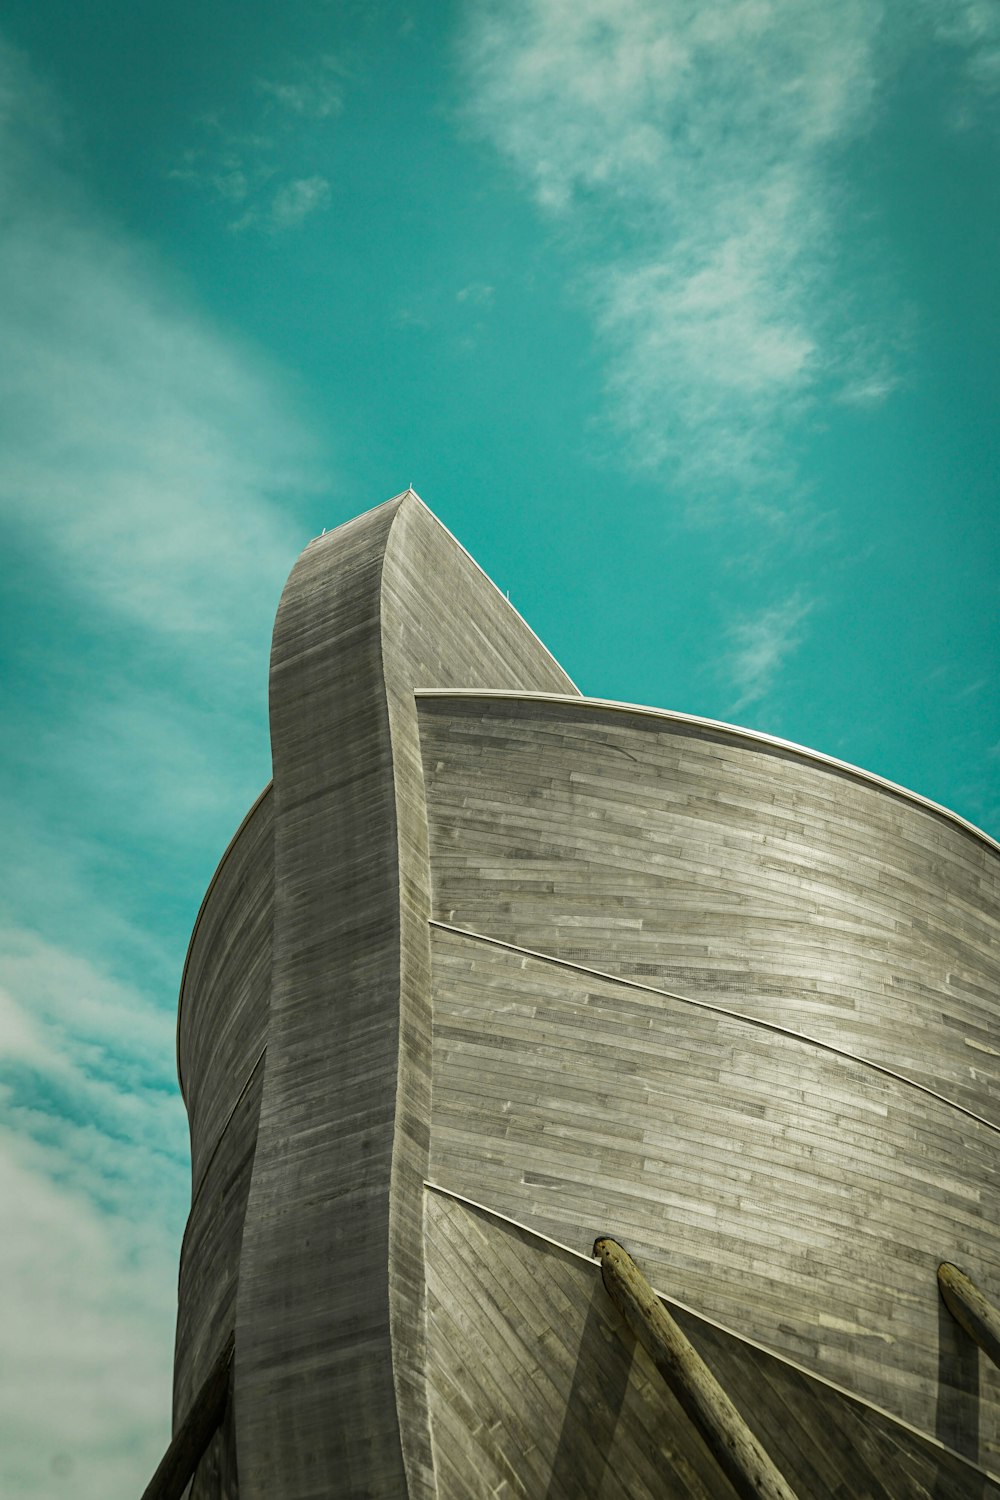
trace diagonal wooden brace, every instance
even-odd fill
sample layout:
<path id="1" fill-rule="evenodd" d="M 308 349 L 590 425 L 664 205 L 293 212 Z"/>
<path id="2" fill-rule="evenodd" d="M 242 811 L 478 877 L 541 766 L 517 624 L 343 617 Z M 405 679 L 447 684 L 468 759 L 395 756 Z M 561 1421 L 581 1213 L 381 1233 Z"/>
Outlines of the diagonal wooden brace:
<path id="1" fill-rule="evenodd" d="M 593 1253 L 601 1261 L 603 1285 L 700 1434 L 741 1500 L 796 1500 L 795 1495 L 712 1373 L 658 1298 L 654 1290 L 628 1253 L 615 1240 L 605 1237 L 596 1240 Z"/>
<path id="2" fill-rule="evenodd" d="M 996 1365 L 1000 1368 L 1000 1314 L 968 1276 L 951 1263 L 943 1262 L 938 1266 L 937 1279 L 942 1298 L 951 1315 Z"/>
<path id="3" fill-rule="evenodd" d="M 196 1396 L 186 1416 L 174 1435 L 154 1475 L 143 1493 L 142 1500 L 180 1500 L 215 1432 L 224 1418 L 228 1398 L 229 1374 L 234 1352 L 234 1337 L 231 1333 Z"/>

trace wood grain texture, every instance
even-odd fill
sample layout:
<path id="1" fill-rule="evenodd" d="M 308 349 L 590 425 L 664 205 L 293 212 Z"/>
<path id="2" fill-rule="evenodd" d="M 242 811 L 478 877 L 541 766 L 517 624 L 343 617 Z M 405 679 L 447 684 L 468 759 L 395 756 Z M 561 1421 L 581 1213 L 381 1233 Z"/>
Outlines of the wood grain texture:
<path id="1" fill-rule="evenodd" d="M 221 1345 L 233 1330 L 245 1209 L 249 1191 L 263 1080 L 261 1053 L 266 1037 L 270 984 L 273 897 L 273 836 L 271 795 L 264 793 L 234 838 L 216 872 L 192 936 L 179 999 L 178 1058 L 191 1130 L 193 1200 L 181 1250 L 174 1378 L 174 1425 L 183 1420 Z M 188 1500 L 236 1500 L 237 1484 L 233 1414 L 230 1406 L 198 1469 Z"/>
<path id="2" fill-rule="evenodd" d="M 740 1500 L 798 1500 L 792 1489 L 728 1395 L 656 1293 L 637 1264 L 618 1242 L 602 1236 L 594 1244 L 594 1255 L 600 1260 L 603 1284 L 630 1329 L 668 1385 Z"/>
<path id="3" fill-rule="evenodd" d="M 421 1205 L 429 1136 L 430 1031 L 427 844 L 413 687 L 495 683 L 565 692 L 573 687 L 521 620 L 416 497 L 409 493 L 311 544 L 292 571 L 276 621 L 271 669 L 275 871 L 274 950 L 267 1064 L 239 1287 L 235 1395 L 241 1493 L 244 1497 L 421 1496 L 434 1493 L 426 1409 Z"/>
<path id="4" fill-rule="evenodd" d="M 729 1500 L 734 1493 L 601 1286 L 597 1267 L 470 1206 L 430 1190 L 426 1206 L 433 1437 L 441 1500 Z M 799 1495 L 818 1500 L 990 1500 L 1000 1496 L 1000 1485 L 955 1453 L 683 1308 L 669 1304 L 671 1312 Z"/>
<path id="5" fill-rule="evenodd" d="M 929 809 L 837 771 L 739 736 L 592 706 L 484 700 L 421 699 L 437 915 L 448 922 L 728 1006 L 801 1031 L 887 1065 L 1000 1124 L 1000 854 L 988 843 Z"/>
<path id="6" fill-rule="evenodd" d="M 626 1242 L 657 1285 L 669 1284 L 680 1299 L 933 1434 L 941 1411 L 973 1403 L 977 1450 L 1000 1470 L 1000 1385 L 985 1362 L 974 1394 L 940 1360 L 936 1271 L 943 1245 L 958 1245 L 988 1284 L 1000 1284 L 1000 1173 L 995 1132 L 912 1088 L 802 1042 L 755 1026 L 439 931 L 434 940 L 435 1040 L 433 1178 L 585 1253 L 599 1232 Z"/>
<path id="7" fill-rule="evenodd" d="M 632 992 L 440 933 L 436 939 L 434 1177 L 585 1249 L 604 1203 L 654 1259 L 668 1252 L 681 1297 L 932 1431 L 958 1426 L 967 1447 L 1000 1466 L 1000 1385 L 993 1369 L 945 1356 L 933 1274 L 955 1244 L 987 1285 L 1000 1285 L 995 1131 L 851 1059 L 653 994 L 660 985 L 871 1059 L 989 1118 L 997 1118 L 997 853 L 962 827 L 888 792 L 729 735 L 576 704 L 422 699 L 420 705 L 437 918 L 652 987 Z"/>
<path id="8" fill-rule="evenodd" d="M 576 691 L 523 621 L 411 492 L 310 544 L 291 573 L 276 621 L 270 676 L 274 782 L 226 852 L 194 933 L 181 995 L 177 1053 L 191 1121 L 195 1195 L 182 1255 L 174 1408 L 180 1417 L 235 1322 L 233 1397 L 188 1500 L 326 1500 L 330 1497 L 728 1496 L 710 1459 L 665 1409 L 662 1384 L 639 1356 L 620 1358 L 620 1331 L 589 1266 L 532 1238 L 531 1229 L 585 1251 L 599 1232 L 620 1238 L 659 1283 L 733 1333 L 684 1313 L 686 1330 L 770 1450 L 778 1432 L 803 1496 L 993 1496 L 993 1482 L 932 1442 L 930 1433 L 1000 1469 L 1000 1373 L 968 1350 L 936 1297 L 937 1262 L 955 1259 L 988 1291 L 999 1289 L 997 1132 L 976 1115 L 1000 1123 L 997 852 L 943 816 L 842 772 L 720 730 L 666 724 L 591 705 L 529 699 Z M 530 1226 L 519 1230 L 423 1191 L 427 1175 Z M 526 690 L 525 700 L 413 699 L 419 688 Z M 552 1284 L 533 1294 L 540 1252 Z"/>
<path id="9" fill-rule="evenodd" d="M 233 1329 L 245 1213 L 255 1149 L 263 1079 L 263 1067 L 259 1067 L 251 1081 L 218 1144 L 191 1209 L 182 1245 L 178 1293 L 178 1312 L 174 1380 L 174 1425 L 182 1421 L 209 1371 L 217 1352 Z"/>
<path id="10" fill-rule="evenodd" d="M 265 1042 L 270 995 L 273 912 L 273 801 L 266 789 L 221 860 L 192 936 L 179 1001 L 178 1034 L 178 1065 L 190 1125 L 193 1189 L 195 1193 L 228 1118 Z"/>
<path id="11" fill-rule="evenodd" d="M 946 1262 L 938 1267 L 938 1284 L 942 1298 L 950 1313 L 967 1334 L 983 1351 L 995 1366 L 1000 1366 L 1000 1313 L 970 1278 L 957 1267 Z"/>

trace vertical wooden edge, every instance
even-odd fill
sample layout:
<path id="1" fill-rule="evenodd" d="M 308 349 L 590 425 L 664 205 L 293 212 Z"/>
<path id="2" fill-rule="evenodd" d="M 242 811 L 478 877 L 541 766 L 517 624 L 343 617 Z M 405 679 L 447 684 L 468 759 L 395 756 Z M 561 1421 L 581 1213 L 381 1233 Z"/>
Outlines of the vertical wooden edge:
<path id="1" fill-rule="evenodd" d="M 236 1336 L 231 1332 L 181 1424 L 174 1435 L 156 1471 L 143 1493 L 142 1500 L 180 1500 L 210 1442 L 224 1417 L 229 1398 L 231 1374 Z"/>

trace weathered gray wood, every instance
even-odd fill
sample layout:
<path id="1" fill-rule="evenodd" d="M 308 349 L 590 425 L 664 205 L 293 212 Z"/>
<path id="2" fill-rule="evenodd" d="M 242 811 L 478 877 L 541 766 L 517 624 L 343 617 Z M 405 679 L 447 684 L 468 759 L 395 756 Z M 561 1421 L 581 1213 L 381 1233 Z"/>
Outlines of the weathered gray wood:
<path id="1" fill-rule="evenodd" d="M 178 1295 L 173 1411 L 175 1424 L 183 1419 L 211 1367 L 220 1345 L 234 1327 L 242 1235 L 253 1162 L 263 1080 L 263 1064 L 256 1072 L 218 1146 L 191 1208 L 182 1243 Z"/>
<path id="2" fill-rule="evenodd" d="M 414 496 L 408 494 L 310 545 L 291 575 L 276 625 L 271 680 L 275 782 L 233 841 L 199 914 L 184 981 L 177 1048 L 192 1128 L 195 1196 L 182 1256 L 174 1412 L 185 1413 L 235 1315 L 234 1398 L 198 1470 L 189 1500 L 237 1500 L 254 1500 L 325 1500 L 337 1496 L 545 1500 L 721 1499 L 730 1492 L 682 1421 L 671 1424 L 644 1353 L 623 1382 L 590 1358 L 602 1330 L 579 1328 L 575 1265 L 542 1292 L 510 1235 L 469 1256 L 468 1219 L 424 1209 L 427 1172 L 580 1249 L 604 1222 L 686 1301 L 738 1330 L 743 1340 L 679 1320 L 801 1494 L 886 1497 L 996 1493 L 981 1475 L 871 1408 L 873 1402 L 933 1433 L 939 1379 L 949 1402 L 968 1402 L 986 1461 L 1000 1462 L 1000 1373 L 984 1365 L 977 1396 L 958 1388 L 938 1354 L 933 1269 L 948 1244 L 999 1276 L 997 1132 L 953 1105 L 1000 1123 L 998 852 L 943 816 L 841 772 L 727 732 L 563 701 L 414 701 L 419 687 L 573 690 L 537 640 Z M 853 1400 L 745 1343 L 748 1335 L 859 1393 Z M 513 943 L 508 950 L 427 923 L 431 918 Z M 727 1016 L 669 997 L 667 990 L 727 1006 Z"/>
<path id="3" fill-rule="evenodd" d="M 409 493 L 310 544 L 292 572 L 277 615 L 271 661 L 271 723 L 274 778 L 274 939 L 267 1057 L 257 1145 L 241 1252 L 234 1403 L 242 1496 L 310 1500 L 317 1495 L 427 1496 L 433 1491 L 426 1394 L 422 1197 L 430 1129 L 430 879 L 414 687 L 484 683 L 572 691 L 569 681 L 514 611 L 416 497 Z"/>
<path id="4" fill-rule="evenodd" d="M 730 1500 L 735 1492 L 601 1285 L 597 1268 L 586 1255 L 575 1255 L 471 1205 L 431 1189 L 427 1198 L 429 1356 L 436 1466 L 442 1500 L 584 1500 Z M 725 1388 L 794 1491 L 810 1500 L 927 1500 L 998 1500 L 1000 1486 L 979 1468 L 872 1407 L 675 1304 L 671 1315 Z"/>
<path id="5" fill-rule="evenodd" d="M 432 1177 L 584 1251 L 602 1221 L 684 1300 L 933 1434 L 941 1401 L 963 1406 L 985 1462 L 1000 1469 L 1000 1372 L 984 1367 L 974 1399 L 954 1367 L 940 1360 L 935 1272 L 944 1246 L 960 1245 L 988 1277 L 1000 1277 L 998 1135 L 948 1102 L 1000 1119 L 995 1068 L 1000 1051 L 1000 857 L 966 828 L 887 790 L 732 734 L 592 704 L 481 698 L 419 699 L 437 919 L 583 966 L 578 972 L 438 930 L 434 940 L 435 1071 Z M 727 1008 L 730 1016 L 668 998 L 666 989 Z M 885 1077 L 844 1053 L 852 1051 L 900 1074 Z M 797 1037 L 813 1034 L 830 1052 Z"/>
<path id="6" fill-rule="evenodd" d="M 988 1356 L 995 1366 L 1000 1367 L 1000 1313 L 983 1294 L 972 1279 L 951 1263 L 943 1262 L 938 1269 L 938 1283 L 942 1297 L 952 1316 Z"/>
<path id="7" fill-rule="evenodd" d="M 273 798 L 267 790 L 259 799 L 227 849 L 212 880 L 190 942 L 180 994 L 178 1024 L 178 1058 L 191 1131 L 192 1205 L 181 1251 L 174 1381 L 174 1418 L 178 1422 L 191 1405 L 221 1342 L 234 1326 L 243 1223 L 256 1141 L 264 1063 L 258 1062 L 266 1037 L 270 990 L 273 911 Z M 200 1477 L 190 1500 L 201 1500 Z M 226 1453 L 220 1453 L 220 1465 L 227 1467 Z"/>
<path id="8" fill-rule="evenodd" d="M 153 1477 L 143 1493 L 142 1500 L 180 1500 L 210 1442 L 223 1419 L 228 1399 L 234 1340 L 231 1334 L 216 1358 L 189 1411 L 173 1437 Z"/>
<path id="9" fill-rule="evenodd" d="M 631 1256 L 613 1239 L 599 1236 L 594 1245 L 594 1256 L 600 1260 L 604 1287 L 705 1441 L 711 1453 L 742 1500 L 796 1500 L 796 1496 L 718 1381 L 663 1305 Z"/>
<path id="10" fill-rule="evenodd" d="M 190 1124 L 192 1156 L 192 1189 L 196 1192 L 207 1161 L 266 1038 L 270 991 L 273 912 L 273 795 L 266 788 L 223 856 L 209 888 L 190 941 L 179 998 L 177 1038 L 178 1070 Z"/>
<path id="11" fill-rule="evenodd" d="M 587 1254 L 597 1223 L 624 1239 L 679 1299 L 933 1434 L 940 1388 L 952 1372 L 939 1368 L 938 1301 L 935 1278 L 942 1243 L 972 1246 L 985 1275 L 1000 1276 L 1000 1165 L 996 1133 L 902 1083 L 737 1018 L 726 1017 L 438 929 L 434 939 L 435 1031 L 433 1178 Z M 984 1463 L 995 1464 L 998 1398 L 986 1366 L 976 1407 Z"/>
<path id="12" fill-rule="evenodd" d="M 588 702 L 515 701 L 487 696 L 420 699 L 435 878 L 435 915 L 458 925 L 725 1005 L 785 1025 L 889 1066 L 1000 1124 L 1000 854 L 994 846 L 927 808 L 820 761 L 816 763 L 732 731 L 656 718 Z"/>

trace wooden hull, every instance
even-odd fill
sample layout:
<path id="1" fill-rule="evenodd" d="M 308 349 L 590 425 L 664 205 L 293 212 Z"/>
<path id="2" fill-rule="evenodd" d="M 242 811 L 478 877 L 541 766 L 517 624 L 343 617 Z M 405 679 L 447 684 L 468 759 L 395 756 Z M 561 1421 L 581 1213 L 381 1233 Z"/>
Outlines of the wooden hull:
<path id="1" fill-rule="evenodd" d="M 613 1234 L 641 1263 L 799 1495 L 1000 1495 L 1000 1375 L 940 1308 L 934 1272 L 951 1259 L 998 1293 L 998 847 L 921 799 L 821 757 L 724 726 L 582 699 L 539 641 L 411 492 L 310 545 L 292 573 L 277 619 L 270 680 L 274 779 L 231 845 L 198 917 L 182 988 L 177 1053 L 192 1129 L 194 1200 L 181 1266 L 174 1420 L 180 1424 L 228 1332 L 236 1335 L 230 1407 L 195 1477 L 191 1497 L 728 1496 L 728 1484 L 606 1297 L 589 1250 L 597 1234 Z"/>

